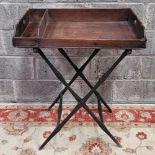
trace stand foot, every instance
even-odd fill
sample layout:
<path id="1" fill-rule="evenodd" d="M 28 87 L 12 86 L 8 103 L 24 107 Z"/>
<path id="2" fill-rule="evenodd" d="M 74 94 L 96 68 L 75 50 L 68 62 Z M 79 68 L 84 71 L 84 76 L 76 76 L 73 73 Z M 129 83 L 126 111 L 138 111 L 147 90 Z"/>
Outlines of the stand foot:
<path id="1" fill-rule="evenodd" d="M 43 147 L 41 145 L 38 150 L 39 150 L 39 151 L 43 149 Z"/>
<path id="2" fill-rule="evenodd" d="M 121 148 L 122 148 L 122 145 L 119 143 L 116 145 Z"/>

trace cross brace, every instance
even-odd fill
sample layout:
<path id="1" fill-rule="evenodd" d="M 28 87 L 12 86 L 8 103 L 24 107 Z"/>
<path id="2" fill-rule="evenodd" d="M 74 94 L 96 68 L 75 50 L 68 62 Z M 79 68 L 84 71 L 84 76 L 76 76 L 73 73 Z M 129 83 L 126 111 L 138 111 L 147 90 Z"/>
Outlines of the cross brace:
<path id="1" fill-rule="evenodd" d="M 48 110 L 49 110 L 60 100 L 59 106 L 58 109 L 58 114 L 57 125 L 56 127 L 51 134 L 44 142 L 40 147 L 39 150 L 41 150 L 61 129 L 69 120 L 79 109 L 83 107 L 91 116 L 96 122 L 103 131 L 117 144 L 117 146 L 121 147 L 120 143 L 116 140 L 114 136 L 112 135 L 104 124 L 103 119 L 102 113 L 102 109 L 101 102 L 104 104 L 109 111 L 110 112 L 112 112 L 110 108 L 105 101 L 97 91 L 97 89 L 108 77 L 115 68 L 121 61 L 126 56 L 129 54 L 131 54 L 132 50 L 130 49 L 126 49 L 122 54 L 115 62 L 107 72 L 100 77 L 97 83 L 93 86 L 90 83 L 83 74 L 82 72 L 84 69 L 92 59 L 99 51 L 99 49 L 95 49 L 88 59 L 82 66 L 80 69 L 77 67 L 62 48 L 58 48 L 59 51 L 73 67 L 75 69 L 76 73 L 72 79 L 69 83 L 67 83 L 62 75 L 54 66 L 48 59 L 44 54 L 40 48 L 33 48 L 34 52 L 38 52 L 42 58 L 43 58 L 50 68 L 54 73 L 59 80 L 65 85 L 65 88 L 61 91 L 57 97 L 51 105 Z M 77 102 L 78 103 L 66 118 L 60 122 L 61 118 L 62 110 L 62 101 L 64 93 L 68 90 L 70 91 L 70 92 L 76 100 Z M 82 98 L 77 95 L 77 94 L 70 86 L 75 80 L 79 75 L 86 83 L 90 88 L 91 90 Z M 86 104 L 86 103 L 89 98 L 93 93 L 96 95 L 98 103 L 98 108 L 100 119 L 100 121 L 95 115 Z"/>

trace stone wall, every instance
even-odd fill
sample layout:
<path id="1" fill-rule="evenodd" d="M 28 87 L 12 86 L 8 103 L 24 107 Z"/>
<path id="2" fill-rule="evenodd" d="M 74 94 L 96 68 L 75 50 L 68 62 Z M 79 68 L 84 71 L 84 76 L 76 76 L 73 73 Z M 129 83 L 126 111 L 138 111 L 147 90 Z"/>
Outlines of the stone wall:
<path id="1" fill-rule="evenodd" d="M 146 27 L 146 35 L 148 40 L 146 49 L 140 50 L 134 50 L 132 54 L 124 59 L 117 68 L 111 75 L 106 82 L 106 83 L 99 88 L 100 93 L 104 96 L 107 101 L 111 103 L 133 103 L 137 102 L 142 103 L 151 103 L 155 102 L 155 0 L 0 0 L 0 102 L 44 102 L 53 100 L 58 92 L 64 87 L 57 79 L 38 55 L 33 53 L 32 49 L 20 49 L 12 47 L 12 38 L 14 31 L 15 25 L 25 12 L 29 8 L 85 8 L 132 8 L 137 15 Z M 120 55 L 122 51 L 118 50 L 102 50 L 97 56 L 89 65 L 84 72 L 93 85 L 101 75 L 110 65 Z M 45 49 L 45 53 L 61 72 L 67 81 L 71 79 L 75 72 L 58 52 L 56 49 Z M 82 49 L 72 50 L 66 49 L 73 60 L 80 66 L 86 59 L 89 55 L 92 49 L 86 50 Z M 82 96 L 86 93 L 89 89 L 83 81 L 79 77 L 72 87 Z M 64 99 L 66 101 L 72 101 L 75 99 L 67 92 Z M 94 97 L 92 97 L 90 101 L 94 101 Z"/>

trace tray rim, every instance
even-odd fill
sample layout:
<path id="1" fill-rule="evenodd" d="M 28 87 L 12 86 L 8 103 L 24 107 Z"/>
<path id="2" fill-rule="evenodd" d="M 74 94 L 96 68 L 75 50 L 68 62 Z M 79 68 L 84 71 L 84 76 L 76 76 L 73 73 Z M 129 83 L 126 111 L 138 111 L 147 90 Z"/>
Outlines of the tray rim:
<path id="1" fill-rule="evenodd" d="M 22 19 L 23 19 L 30 10 L 44 10 L 43 16 L 42 17 L 41 20 L 43 20 L 43 17 L 48 10 L 127 10 L 132 12 L 132 13 L 136 18 L 142 27 L 143 29 L 144 36 L 142 38 L 132 39 L 124 39 L 123 41 L 137 41 L 142 42 L 144 43 L 143 47 L 134 47 L 137 48 L 146 48 L 146 44 L 147 40 L 145 30 L 145 28 L 143 24 L 139 19 L 135 13 L 132 9 L 128 7 L 124 8 L 66 8 L 68 7 L 64 8 L 63 7 L 61 8 L 29 8 L 19 20 L 15 26 L 15 28 L 13 36 L 13 46 L 17 47 L 21 48 L 25 47 L 30 48 L 33 46 L 22 46 L 24 45 L 19 46 L 19 45 L 16 46 L 14 42 L 15 42 L 16 39 L 34 40 L 34 41 L 38 45 L 33 47 L 40 47 L 39 44 L 41 41 L 42 40 L 63 40 L 68 41 L 66 40 L 71 40 L 71 41 L 75 39 L 56 39 L 43 38 L 38 36 L 34 37 L 20 37 L 22 36 L 17 37 L 16 34 L 17 27 Z M 121 41 L 123 40 L 116 39 L 118 40 L 114 39 L 102 39 L 102 41 Z M 97 48 L 97 46 L 91 46 L 89 47 L 81 47 L 84 48 Z M 92 39 L 91 39 L 87 39 L 87 41 L 97 41 Z M 80 39 L 76 39 L 78 41 L 85 41 L 81 39 Z M 70 48 L 80 48 L 78 47 L 67 47 Z M 104 47 L 104 46 L 101 48 L 110 48 L 110 47 Z M 68 48 L 66 47 L 62 46 L 65 48 Z M 111 48 L 115 48 L 116 47 L 112 47 Z M 47 47 L 42 47 L 45 48 Z M 99 38 L 98 40 L 100 40 Z"/>

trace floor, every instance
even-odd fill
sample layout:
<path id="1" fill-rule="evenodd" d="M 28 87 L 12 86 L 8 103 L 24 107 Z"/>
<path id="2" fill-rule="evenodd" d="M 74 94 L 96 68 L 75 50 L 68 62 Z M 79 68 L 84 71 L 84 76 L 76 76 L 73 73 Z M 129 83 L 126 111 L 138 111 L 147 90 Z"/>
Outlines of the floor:
<path id="1" fill-rule="evenodd" d="M 22 104 L 18 105 L 12 104 L 8 104 L 2 105 L 1 103 L 0 108 L 0 155 L 155 155 L 155 105 L 118 105 L 112 105 L 113 113 L 111 114 L 105 111 L 104 112 L 104 117 L 105 123 L 108 128 L 115 137 L 119 140 L 123 147 L 119 149 L 113 142 L 94 122 L 90 116 L 86 113 L 84 108 L 77 112 L 75 116 L 71 118 L 70 122 L 65 126 L 61 132 L 57 135 L 47 144 L 43 150 L 39 151 L 38 149 L 40 145 L 47 138 L 54 128 L 56 124 L 56 114 L 57 108 L 55 107 L 49 112 L 46 110 L 48 105 L 26 104 Z M 73 106 L 68 104 L 63 107 L 63 111 L 62 120 L 70 112 Z M 94 112 L 98 112 L 96 106 L 90 105 Z"/>

